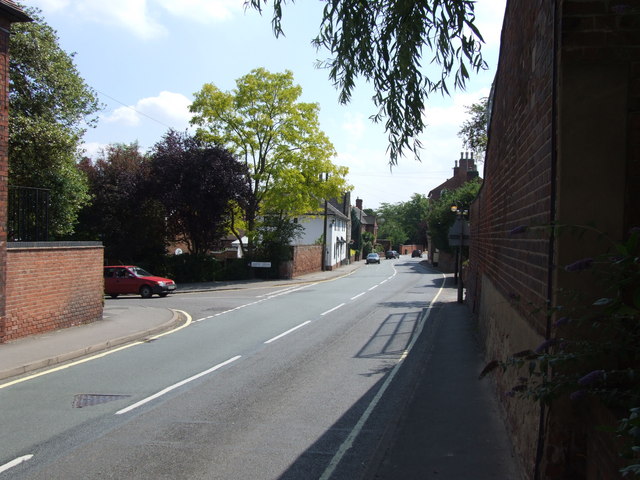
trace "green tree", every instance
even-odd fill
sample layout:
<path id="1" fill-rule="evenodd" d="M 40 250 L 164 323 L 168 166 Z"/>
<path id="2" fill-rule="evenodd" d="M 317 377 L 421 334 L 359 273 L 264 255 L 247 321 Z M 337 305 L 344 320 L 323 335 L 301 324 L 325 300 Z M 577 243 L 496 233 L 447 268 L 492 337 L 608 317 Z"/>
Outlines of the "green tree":
<path id="1" fill-rule="evenodd" d="M 433 93 L 448 93 L 452 76 L 455 88 L 464 88 L 470 71 L 486 68 L 480 49 L 483 39 L 475 24 L 475 0 L 454 0 L 396 1 L 372 0 L 357 2 L 342 0 L 327 0 L 318 34 L 313 43 L 317 48 L 326 48 L 332 57 L 319 65 L 328 69 L 330 79 L 339 89 L 341 103 L 348 103 L 359 76 L 373 84 L 375 92 L 373 100 L 379 111 L 373 118 L 379 122 L 384 120 L 389 139 L 390 164 L 394 165 L 407 149 L 419 158 L 420 143 L 417 137 L 425 128 L 424 106 L 429 95 Z M 261 12 L 263 4 L 273 4 L 273 28 L 276 36 L 283 34 L 281 22 L 284 0 L 246 0 L 250 6 Z M 433 76 L 422 66 L 434 64 L 441 67 Z"/>
<path id="2" fill-rule="evenodd" d="M 17 23 L 13 25 L 10 39 L 9 132 L 9 184 L 39 188 L 51 189 L 50 220 L 50 232 L 56 238 L 72 232 L 80 209 L 88 200 L 86 177 L 74 166 L 79 158 L 78 151 L 86 127 L 94 124 L 98 118 L 92 117 L 100 108 L 95 92 L 87 86 L 77 71 L 73 60 L 74 54 L 68 54 L 59 47 L 57 33 L 44 22 L 35 9 L 25 9 L 34 21 L 30 23 Z"/>
<path id="3" fill-rule="evenodd" d="M 469 118 L 463 122 L 462 126 L 457 135 L 463 139 L 463 146 L 475 153 L 477 158 L 483 159 L 487 147 L 488 137 L 488 97 L 483 97 L 479 102 L 466 107 Z"/>
<path id="4" fill-rule="evenodd" d="M 406 229 L 410 243 L 426 245 L 426 218 L 429 202 L 428 198 L 424 195 L 415 193 L 409 201 L 402 203 L 401 213 L 403 221 L 402 225 Z"/>
<path id="5" fill-rule="evenodd" d="M 384 223 L 379 227 L 378 234 L 378 239 L 382 239 L 389 240 L 392 247 L 397 247 L 401 244 L 404 244 L 408 238 L 407 234 L 400 223 L 397 219 L 393 219 L 387 220 L 386 217 Z"/>
<path id="6" fill-rule="evenodd" d="M 348 188 L 345 179 L 348 169 L 334 165 L 331 160 L 335 153 L 333 146 L 319 127 L 318 104 L 298 102 L 302 89 L 294 84 L 292 72 L 271 73 L 259 67 L 239 79 L 233 92 L 223 92 L 212 84 L 205 84 L 196 95 L 190 111 L 194 113 L 192 124 L 197 125 L 199 138 L 224 146 L 243 160 L 249 171 L 249 181 L 254 200 L 243 209 L 244 218 L 235 217 L 232 229 L 239 239 L 241 228 L 248 234 L 251 252 L 256 235 L 259 215 L 295 216 L 319 211 L 322 198 L 336 198 Z"/>
<path id="7" fill-rule="evenodd" d="M 370 253 L 374 251 L 374 237 L 373 233 L 366 231 L 362 233 L 362 258 L 366 257 Z"/>
<path id="8" fill-rule="evenodd" d="M 427 224 L 434 246 L 440 250 L 449 252 L 451 250 L 448 241 L 448 232 L 450 228 L 456 220 L 456 214 L 451 211 L 451 206 L 455 205 L 460 209 L 468 209 L 470 204 L 476 197 L 481 185 L 481 179 L 475 178 L 457 189 L 444 191 L 442 196 L 437 200 L 430 203 L 426 216 Z"/>
<path id="9" fill-rule="evenodd" d="M 384 221 L 380 228 L 378 236 L 381 238 L 393 239 L 393 244 L 396 245 L 407 242 L 414 244 L 425 244 L 426 240 L 426 218 L 429 202 L 426 196 L 417 193 L 413 195 L 409 201 L 392 204 L 383 203 L 378 210 L 378 216 L 384 218 Z"/>

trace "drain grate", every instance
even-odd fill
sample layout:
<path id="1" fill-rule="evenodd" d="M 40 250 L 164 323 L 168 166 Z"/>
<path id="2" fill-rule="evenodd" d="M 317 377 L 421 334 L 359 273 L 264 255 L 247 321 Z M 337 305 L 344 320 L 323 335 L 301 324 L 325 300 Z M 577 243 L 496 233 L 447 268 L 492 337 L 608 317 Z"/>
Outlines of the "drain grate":
<path id="1" fill-rule="evenodd" d="M 81 408 L 105 403 L 117 400 L 124 398 L 128 398 L 132 395 L 96 394 L 76 394 L 73 401 L 72 406 L 75 408 Z"/>

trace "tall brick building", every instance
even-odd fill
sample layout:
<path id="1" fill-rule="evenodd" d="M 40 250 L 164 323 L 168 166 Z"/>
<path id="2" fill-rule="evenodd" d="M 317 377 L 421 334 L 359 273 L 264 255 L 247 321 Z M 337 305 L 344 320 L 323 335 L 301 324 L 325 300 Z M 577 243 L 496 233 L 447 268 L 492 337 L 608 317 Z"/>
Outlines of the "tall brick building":
<path id="1" fill-rule="evenodd" d="M 522 235 L 509 235 L 517 225 L 594 225 L 615 240 L 621 240 L 632 226 L 640 225 L 640 142 L 640 4 L 605 0 L 508 0 L 503 28 L 500 58 L 490 105 L 489 141 L 481 191 L 471 210 L 471 268 L 467 285 L 467 301 L 478 317 L 489 358 L 499 358 L 537 346 L 554 334 L 553 317 L 545 314 L 558 303 L 558 290 L 577 288 L 589 292 L 588 283 L 577 284 L 571 276 L 557 267 L 602 252 L 601 240 L 593 236 L 557 235 L 553 230 L 530 230 Z M 592 424 L 580 417 L 573 405 L 558 403 L 545 410 L 531 402 L 509 398 L 504 395 L 516 381 L 509 373 L 498 378 L 498 392 L 502 396 L 517 451 L 530 478 L 560 479 L 573 478 L 618 478 L 615 458 Z"/>
<path id="2" fill-rule="evenodd" d="M 3 327 L 6 307 L 7 249 L 8 187 L 8 149 L 9 133 L 8 129 L 9 77 L 9 38 L 11 24 L 15 22 L 26 22 L 31 20 L 14 2 L 7 0 L 0 0 L 0 331 Z"/>

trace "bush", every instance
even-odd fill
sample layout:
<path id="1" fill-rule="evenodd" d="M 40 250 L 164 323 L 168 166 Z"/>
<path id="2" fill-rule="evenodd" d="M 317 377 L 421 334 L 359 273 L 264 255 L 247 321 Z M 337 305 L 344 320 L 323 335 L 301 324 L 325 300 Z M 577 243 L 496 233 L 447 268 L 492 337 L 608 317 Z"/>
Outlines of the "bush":
<path id="1" fill-rule="evenodd" d="M 220 281 L 225 280 L 242 280 L 251 278 L 252 274 L 251 269 L 249 266 L 249 260 L 242 258 L 236 259 L 227 259 L 223 264 L 221 269 L 217 272 L 216 279 Z"/>
<path id="2" fill-rule="evenodd" d="M 178 283 L 207 282 L 214 281 L 223 267 L 220 261 L 211 256 L 194 254 L 184 254 L 180 255 L 165 256 L 165 263 L 168 276 Z"/>

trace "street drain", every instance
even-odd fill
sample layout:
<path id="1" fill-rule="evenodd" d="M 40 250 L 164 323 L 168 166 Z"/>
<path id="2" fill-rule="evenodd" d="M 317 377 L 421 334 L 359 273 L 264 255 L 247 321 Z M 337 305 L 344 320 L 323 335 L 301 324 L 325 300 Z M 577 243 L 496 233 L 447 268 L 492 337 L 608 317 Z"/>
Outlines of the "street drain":
<path id="1" fill-rule="evenodd" d="M 116 395 L 94 394 L 76 394 L 74 398 L 72 406 L 75 408 L 81 408 L 106 403 L 108 402 L 130 397 L 132 395 Z"/>

